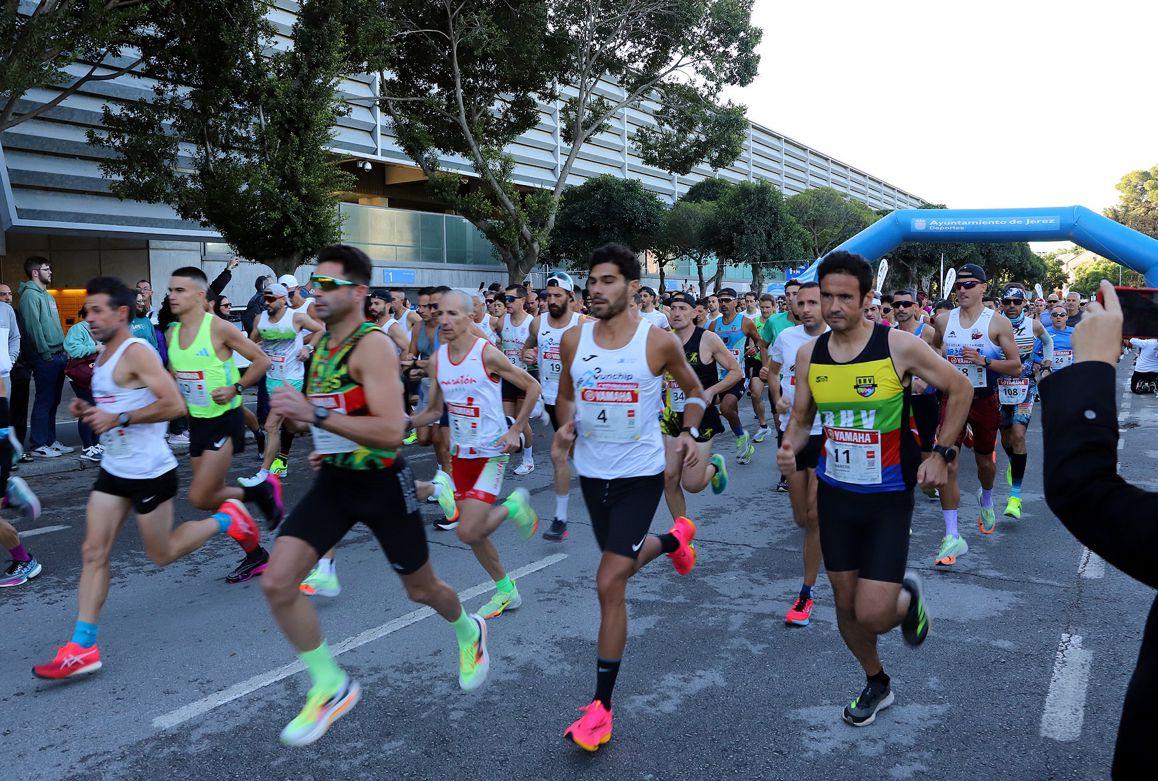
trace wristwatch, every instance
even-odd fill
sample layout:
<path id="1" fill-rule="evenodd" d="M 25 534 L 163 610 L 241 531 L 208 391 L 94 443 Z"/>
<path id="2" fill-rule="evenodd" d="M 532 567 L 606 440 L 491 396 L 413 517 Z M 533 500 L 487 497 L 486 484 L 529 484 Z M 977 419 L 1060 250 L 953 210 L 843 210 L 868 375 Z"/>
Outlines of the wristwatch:
<path id="1" fill-rule="evenodd" d="M 314 422 L 316 426 L 321 427 L 323 423 L 327 420 L 330 414 L 329 409 L 318 405 L 314 405 Z"/>
<path id="2" fill-rule="evenodd" d="M 957 449 L 954 447 L 946 447 L 938 445 L 934 445 L 932 449 L 934 453 L 941 455 L 941 456 L 947 464 L 951 463 L 956 459 L 957 453 Z"/>
<path id="3" fill-rule="evenodd" d="M 700 435 L 700 432 L 698 428 L 693 426 L 685 427 L 681 428 L 681 433 L 689 433 L 693 439 L 698 439 Z"/>
<path id="4" fill-rule="evenodd" d="M 989 356 L 985 356 L 984 359 L 984 366 L 988 368 L 991 364 L 992 360 Z"/>
<path id="5" fill-rule="evenodd" d="M 246 387 L 239 382 L 236 382 L 233 386 L 238 396 L 242 396 Z"/>
<path id="6" fill-rule="evenodd" d="M 117 417 L 117 421 L 120 426 L 128 426 L 130 423 L 130 416 L 128 412 L 121 412 Z"/>

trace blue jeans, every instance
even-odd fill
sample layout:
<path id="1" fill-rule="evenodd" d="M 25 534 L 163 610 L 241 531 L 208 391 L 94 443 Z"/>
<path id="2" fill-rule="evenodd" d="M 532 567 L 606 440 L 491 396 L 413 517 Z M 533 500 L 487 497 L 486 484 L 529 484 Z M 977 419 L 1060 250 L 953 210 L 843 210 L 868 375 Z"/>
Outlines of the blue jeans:
<path id="1" fill-rule="evenodd" d="M 29 449 L 52 445 L 57 439 L 55 417 L 62 396 L 66 359 L 65 355 L 62 351 L 47 359 L 38 356 L 34 358 L 33 371 L 33 380 L 35 384 L 35 395 L 31 416 L 29 438 Z"/>
<path id="2" fill-rule="evenodd" d="M 77 419 L 78 434 L 81 442 L 82 448 L 87 448 L 99 443 L 99 437 L 93 432 L 91 428 L 80 419 Z M 70 384 L 76 397 L 90 404 L 94 404 L 91 388 L 82 387 L 70 380 Z"/>

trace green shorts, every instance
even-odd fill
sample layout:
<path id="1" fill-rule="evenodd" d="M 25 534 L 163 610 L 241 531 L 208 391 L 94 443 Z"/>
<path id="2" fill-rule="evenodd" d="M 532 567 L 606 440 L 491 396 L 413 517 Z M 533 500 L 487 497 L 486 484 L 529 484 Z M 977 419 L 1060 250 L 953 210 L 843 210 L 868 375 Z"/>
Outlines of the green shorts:
<path id="1" fill-rule="evenodd" d="M 267 390 L 272 393 L 277 387 L 287 386 L 291 387 L 300 392 L 303 386 L 303 379 L 289 380 L 277 379 L 268 377 L 265 379 Z"/>

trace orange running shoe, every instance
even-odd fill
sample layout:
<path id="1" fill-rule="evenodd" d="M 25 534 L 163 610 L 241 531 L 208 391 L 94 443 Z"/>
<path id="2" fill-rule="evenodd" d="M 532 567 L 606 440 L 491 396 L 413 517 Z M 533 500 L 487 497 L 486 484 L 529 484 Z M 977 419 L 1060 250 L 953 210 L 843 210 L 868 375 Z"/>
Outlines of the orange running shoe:
<path id="1" fill-rule="evenodd" d="M 612 734 L 612 711 L 606 708 L 600 700 L 594 700 L 587 706 L 580 708 L 585 714 L 570 726 L 565 733 L 564 737 L 569 739 L 588 752 L 595 752 L 600 746 L 609 742 Z"/>
<path id="2" fill-rule="evenodd" d="M 678 549 L 668 554 L 672 561 L 678 574 L 687 575 L 694 568 L 696 561 L 696 551 L 692 542 L 696 533 L 696 525 L 689 519 L 680 515 L 675 521 L 669 532 L 675 536 L 681 544 Z"/>
<path id="3" fill-rule="evenodd" d="M 785 617 L 785 625 L 806 626 L 810 623 L 810 617 L 814 604 L 812 598 L 799 595 L 793 606 L 788 612 Z"/>
<path id="4" fill-rule="evenodd" d="M 33 674 L 41 679 L 58 680 L 93 673 L 102 667 L 99 651 L 97 645 L 85 648 L 76 643 L 70 641 L 58 649 L 55 657 L 51 662 L 34 666 L 32 670 Z"/>
<path id="5" fill-rule="evenodd" d="M 260 543 L 260 531 L 248 510 L 242 502 L 232 499 L 228 499 L 219 507 L 217 512 L 222 513 L 230 517 L 231 523 L 226 533 L 236 541 L 247 552 L 255 549 Z"/>

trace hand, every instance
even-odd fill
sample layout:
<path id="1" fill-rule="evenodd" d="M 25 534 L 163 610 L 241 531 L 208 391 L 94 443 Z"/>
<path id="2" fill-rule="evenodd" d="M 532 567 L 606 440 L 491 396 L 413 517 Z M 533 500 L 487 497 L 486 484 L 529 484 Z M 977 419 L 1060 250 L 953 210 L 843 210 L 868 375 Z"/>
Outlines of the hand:
<path id="1" fill-rule="evenodd" d="M 1090 301 L 1071 338 L 1074 363 L 1089 361 L 1100 361 L 1115 367 L 1121 355 L 1122 328 L 1123 318 L 1121 307 L 1115 290 L 1110 282 L 1103 280 L 1100 285 L 1100 292 L 1105 303 L 1100 305 L 1095 299 Z"/>
<path id="2" fill-rule="evenodd" d="M 970 347 L 964 347 L 962 350 L 962 357 L 966 360 L 976 365 L 984 365 L 984 358 L 977 349 Z"/>
<path id="3" fill-rule="evenodd" d="M 311 451 L 308 456 L 308 463 L 313 471 L 319 471 L 325 456 L 322 454 L 315 451 Z"/>
<path id="4" fill-rule="evenodd" d="M 782 474 L 787 477 L 793 474 L 797 471 L 796 466 L 796 453 L 790 444 L 785 440 L 777 451 L 777 464 Z"/>
<path id="5" fill-rule="evenodd" d="M 279 386 L 271 395 L 270 406 L 271 411 L 285 418 L 302 423 L 313 423 L 315 415 L 314 405 L 299 391 L 288 385 Z"/>
<path id="6" fill-rule="evenodd" d="M 241 261 L 241 258 L 234 256 L 227 263 L 226 269 L 231 271 L 234 270 Z"/>
<path id="7" fill-rule="evenodd" d="M 924 394 L 928 387 L 928 383 L 918 377 L 913 377 L 911 384 L 911 391 L 913 395 L 919 395 Z"/>
<path id="8" fill-rule="evenodd" d="M 522 360 L 529 365 L 537 363 L 537 351 L 532 348 L 523 349 Z"/>
<path id="9" fill-rule="evenodd" d="M 693 469 L 699 464 L 701 457 L 699 446 L 688 432 L 682 432 L 676 442 L 677 452 L 681 452 L 684 469 Z"/>
<path id="10" fill-rule="evenodd" d="M 941 456 L 935 455 L 922 461 L 918 469 L 917 476 L 918 483 L 924 488 L 941 488 L 946 485 L 949 474 L 949 466 Z"/>
<path id="11" fill-rule="evenodd" d="M 556 431 L 553 439 L 552 452 L 568 453 L 573 446 L 577 436 L 574 420 L 569 420 Z"/>
<path id="12" fill-rule="evenodd" d="M 310 346 L 306 346 L 301 349 L 297 357 L 299 361 L 304 362 L 310 359 L 313 354 L 313 350 Z"/>
<path id="13" fill-rule="evenodd" d="M 69 406 L 69 411 L 71 415 L 76 418 L 81 418 L 87 409 L 89 409 L 91 405 L 87 402 L 81 399 L 74 397 Z"/>
<path id="14" fill-rule="evenodd" d="M 224 387 L 215 388 L 210 394 L 211 399 L 218 405 L 225 405 L 237 395 L 236 387 L 230 386 L 222 386 Z"/>
<path id="15" fill-rule="evenodd" d="M 104 411 L 94 406 L 89 406 L 84 412 L 80 419 L 96 434 L 99 435 L 116 427 L 119 425 L 116 414 Z"/>
<path id="16" fill-rule="evenodd" d="M 521 449 L 520 442 L 520 433 L 518 429 L 512 426 L 508 431 L 499 438 L 498 443 L 501 447 L 503 453 L 513 453 L 517 452 Z"/>
<path id="17" fill-rule="evenodd" d="M 759 376 L 762 381 L 767 382 L 769 378 L 769 372 L 768 367 L 764 366 L 759 370 Z"/>

